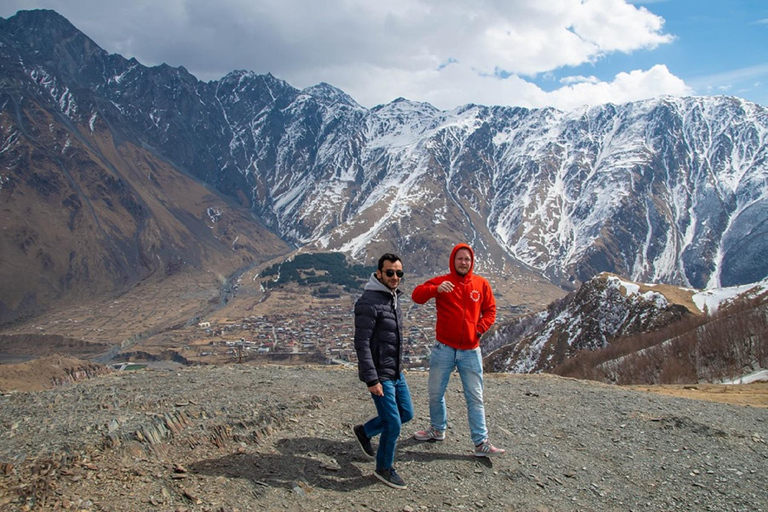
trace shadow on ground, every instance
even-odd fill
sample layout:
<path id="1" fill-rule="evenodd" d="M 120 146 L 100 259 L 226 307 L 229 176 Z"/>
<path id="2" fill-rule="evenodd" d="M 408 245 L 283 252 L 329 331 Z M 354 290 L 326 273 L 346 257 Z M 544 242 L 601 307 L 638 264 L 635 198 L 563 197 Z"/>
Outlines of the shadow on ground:
<path id="1" fill-rule="evenodd" d="M 355 441 L 342 441 L 319 438 L 282 438 L 275 443 L 275 448 L 281 453 L 237 453 L 214 459 L 206 459 L 193 463 L 188 468 L 191 472 L 207 476 L 246 479 L 258 486 L 280 487 L 296 490 L 307 486 L 345 492 L 362 489 L 378 482 L 371 474 L 375 466 L 374 460 L 363 454 Z M 481 464 L 487 467 L 493 467 L 490 459 L 437 451 L 433 451 L 435 445 L 406 439 L 399 444 L 395 465 L 400 461 L 432 462 L 440 460 Z M 359 464 L 370 465 L 370 470 L 360 470 Z"/>
<path id="2" fill-rule="evenodd" d="M 396 456 L 396 465 L 397 460 L 423 462 L 435 462 L 441 460 L 449 460 L 458 462 L 473 463 L 485 466 L 489 468 L 493 466 L 491 459 L 486 457 L 476 457 L 468 450 L 466 455 L 441 451 L 443 443 L 435 441 L 418 441 L 412 438 L 408 438 L 398 443 L 398 452 Z"/>
<path id="3" fill-rule="evenodd" d="M 291 489 L 302 488 L 306 485 L 337 491 L 353 491 L 372 485 L 376 482 L 369 474 L 365 474 L 352 462 L 367 462 L 368 460 L 352 442 L 333 441 L 321 438 L 287 438 L 276 441 L 275 446 L 280 453 L 262 453 L 232 454 L 216 459 L 209 459 L 196 462 L 189 467 L 190 471 L 208 476 L 246 479 L 257 485 Z"/>

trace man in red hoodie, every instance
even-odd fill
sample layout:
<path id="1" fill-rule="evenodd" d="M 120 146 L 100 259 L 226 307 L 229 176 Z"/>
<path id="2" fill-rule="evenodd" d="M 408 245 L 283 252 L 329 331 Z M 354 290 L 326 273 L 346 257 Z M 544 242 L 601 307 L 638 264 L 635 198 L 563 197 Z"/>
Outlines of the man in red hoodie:
<path id="1" fill-rule="evenodd" d="M 450 273 L 430 279 L 413 290 L 412 301 L 422 305 L 434 297 L 437 311 L 436 334 L 437 341 L 431 352 L 428 384 L 430 419 L 430 428 L 414 433 L 414 438 L 421 441 L 444 441 L 447 422 L 445 394 L 451 372 L 456 368 L 460 375 L 467 407 L 471 438 L 475 446 L 474 455 L 478 457 L 501 455 L 506 451 L 493 446 L 488 439 L 483 398 L 483 368 L 481 350 L 479 344 L 480 336 L 492 326 L 496 317 L 496 304 L 490 285 L 486 279 L 473 273 L 475 257 L 472 248 L 466 244 L 457 244 L 452 251 L 449 264 Z"/>

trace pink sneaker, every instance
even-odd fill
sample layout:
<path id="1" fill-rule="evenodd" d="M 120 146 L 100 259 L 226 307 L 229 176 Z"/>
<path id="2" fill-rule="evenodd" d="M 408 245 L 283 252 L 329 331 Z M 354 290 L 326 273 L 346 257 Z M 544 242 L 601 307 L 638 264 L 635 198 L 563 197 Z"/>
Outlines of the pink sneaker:
<path id="1" fill-rule="evenodd" d="M 425 430 L 418 431 L 413 434 L 413 438 L 419 441 L 443 441 L 445 438 L 445 431 L 440 431 L 431 426 Z"/>
<path id="2" fill-rule="evenodd" d="M 505 453 L 505 449 L 497 448 L 493 446 L 487 439 L 480 444 L 475 446 L 474 456 L 479 457 L 489 457 L 502 455 Z"/>

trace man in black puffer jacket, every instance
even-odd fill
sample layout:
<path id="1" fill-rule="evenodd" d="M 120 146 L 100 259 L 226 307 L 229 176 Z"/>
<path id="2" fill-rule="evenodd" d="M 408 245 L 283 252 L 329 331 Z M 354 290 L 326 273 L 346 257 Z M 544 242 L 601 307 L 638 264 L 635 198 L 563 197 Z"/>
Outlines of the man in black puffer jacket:
<path id="1" fill-rule="evenodd" d="M 403 276 L 402 263 L 397 255 L 386 253 L 379 259 L 377 271 L 371 275 L 369 282 L 365 285 L 363 294 L 355 304 L 355 332 L 354 343 L 357 354 L 359 379 L 367 385 L 375 404 L 378 415 L 365 423 L 353 427 L 353 431 L 362 449 L 368 456 L 373 457 L 374 452 L 369 439 L 380 434 L 380 441 L 376 456 L 376 468 L 374 475 L 380 480 L 391 487 L 403 489 L 407 486 L 396 472 L 394 466 L 395 451 L 402 424 L 413 418 L 413 408 L 409 389 L 402 371 L 402 314 L 399 302 L 400 292 L 397 288 Z"/>

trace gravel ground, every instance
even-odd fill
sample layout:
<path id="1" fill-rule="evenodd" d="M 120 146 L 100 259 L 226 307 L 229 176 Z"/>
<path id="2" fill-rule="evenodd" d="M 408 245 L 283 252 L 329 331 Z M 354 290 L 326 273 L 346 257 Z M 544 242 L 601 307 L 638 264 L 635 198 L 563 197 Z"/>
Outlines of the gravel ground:
<path id="1" fill-rule="evenodd" d="M 768 410 L 670 397 L 545 375 L 486 375 L 486 404 L 491 440 L 508 452 L 497 460 L 479 459 L 472 455 L 459 376 L 452 377 L 447 396 L 450 422 L 445 442 L 419 443 L 408 436 L 428 424 L 426 372 L 407 373 L 417 417 L 405 426 L 396 458 L 397 470 L 409 486 L 406 490 L 389 489 L 371 476 L 375 463 L 360 452 L 350 428 L 374 413 L 373 402 L 350 367 L 228 366 L 118 372 L 54 390 L 0 395 L 0 510 L 184 511 L 307 510 L 439 511 L 458 510 L 544 511 L 768 511 Z"/>

